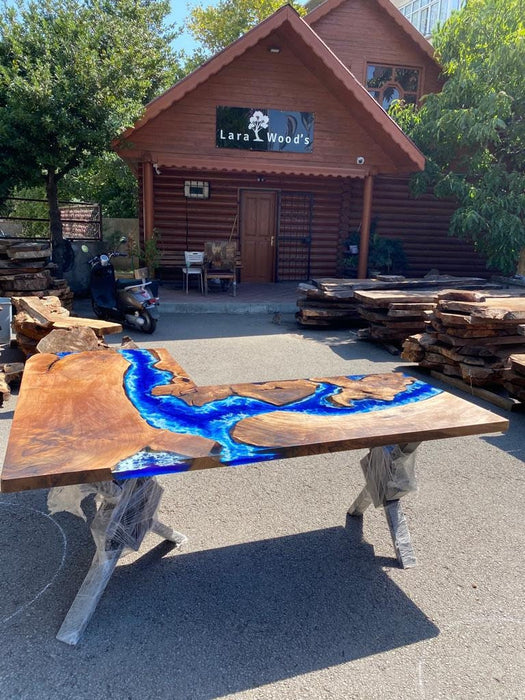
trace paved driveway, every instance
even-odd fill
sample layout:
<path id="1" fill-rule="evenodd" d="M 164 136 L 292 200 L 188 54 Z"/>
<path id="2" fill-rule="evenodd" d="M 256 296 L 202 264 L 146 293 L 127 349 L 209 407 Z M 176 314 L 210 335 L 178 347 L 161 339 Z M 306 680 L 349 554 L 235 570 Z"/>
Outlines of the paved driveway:
<path id="1" fill-rule="evenodd" d="M 419 451 L 419 493 L 404 501 L 419 567 L 405 571 L 398 569 L 382 510 L 369 510 L 360 524 L 345 522 L 345 512 L 362 485 L 358 451 L 163 477 L 162 519 L 190 537 L 183 552 L 169 551 L 150 535 L 140 553 L 122 559 L 80 644 L 75 649 L 55 640 L 55 635 L 88 567 L 94 550 L 86 523 L 69 514 L 46 515 L 45 491 L 0 495 L 0 698 L 205 699 L 223 697 L 259 699 L 390 698 L 403 700 L 445 698 L 525 698 L 524 485 L 525 414 L 512 413 L 508 434 L 427 442 Z M 389 371 L 404 364 L 377 347 L 354 340 L 348 331 L 306 332 L 297 328 L 291 316 L 283 316 L 280 324 L 272 323 L 272 316 L 164 315 L 154 336 L 134 336 L 144 346 L 165 346 L 199 384 Z M 0 431 L 5 446 L 15 399 L 2 409 Z"/>

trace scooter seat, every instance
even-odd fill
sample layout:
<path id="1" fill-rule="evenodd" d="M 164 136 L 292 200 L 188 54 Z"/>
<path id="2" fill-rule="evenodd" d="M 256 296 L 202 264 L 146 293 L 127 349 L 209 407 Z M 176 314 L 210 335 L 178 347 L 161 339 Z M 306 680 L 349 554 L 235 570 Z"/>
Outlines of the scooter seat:
<path id="1" fill-rule="evenodd" d="M 118 289 L 123 289 L 130 286 L 137 286 L 141 284 L 142 284 L 142 280 L 132 278 L 128 279 L 122 278 L 120 278 L 116 280 L 116 285 Z"/>

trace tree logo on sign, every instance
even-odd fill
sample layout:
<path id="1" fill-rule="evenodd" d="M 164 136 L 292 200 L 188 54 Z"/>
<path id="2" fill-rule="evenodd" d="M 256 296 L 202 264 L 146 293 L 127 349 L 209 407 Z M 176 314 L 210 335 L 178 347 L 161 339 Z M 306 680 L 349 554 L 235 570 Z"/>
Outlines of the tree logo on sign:
<path id="1" fill-rule="evenodd" d="M 250 119 L 248 128 L 253 130 L 255 135 L 254 141 L 259 142 L 264 141 L 259 136 L 259 130 L 268 128 L 269 122 L 269 117 L 257 109 L 253 114 Z"/>

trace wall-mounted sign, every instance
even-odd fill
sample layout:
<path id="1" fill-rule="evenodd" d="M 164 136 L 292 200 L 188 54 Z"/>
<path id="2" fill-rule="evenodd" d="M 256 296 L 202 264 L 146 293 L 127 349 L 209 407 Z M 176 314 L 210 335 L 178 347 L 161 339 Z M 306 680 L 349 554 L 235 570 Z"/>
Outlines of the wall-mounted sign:
<path id="1" fill-rule="evenodd" d="M 223 148 L 264 151 L 271 151 L 311 153 L 313 149 L 314 123 L 314 114 L 309 112 L 283 111 L 272 109 L 217 106 L 216 111 L 216 147 Z"/>

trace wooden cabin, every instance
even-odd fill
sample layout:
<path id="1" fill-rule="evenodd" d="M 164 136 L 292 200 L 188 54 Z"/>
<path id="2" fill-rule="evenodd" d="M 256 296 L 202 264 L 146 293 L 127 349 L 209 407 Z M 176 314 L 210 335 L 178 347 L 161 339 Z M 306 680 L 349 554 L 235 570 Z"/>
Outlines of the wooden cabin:
<path id="1" fill-rule="evenodd" d="M 117 141 L 116 150 L 131 166 L 139 179 L 141 232 L 145 240 L 156 234 L 162 254 L 161 271 L 166 278 L 179 274 L 185 250 L 203 250 L 206 240 L 235 241 L 239 252 L 242 282 L 264 283 L 341 275 L 349 234 L 359 232 L 358 276 L 366 276 L 370 233 L 402 241 L 408 264 L 407 275 L 424 275 L 433 267 L 445 274 L 482 274 L 485 264 L 468 245 L 448 237 L 448 223 L 454 207 L 429 195 L 417 200 L 409 195 L 408 176 L 424 167 L 424 156 L 382 108 L 398 96 L 416 103 L 424 94 L 441 89 L 440 72 L 430 45 L 388 0 L 327 0 L 303 19 L 287 4 L 149 104 L 140 120 Z"/>

